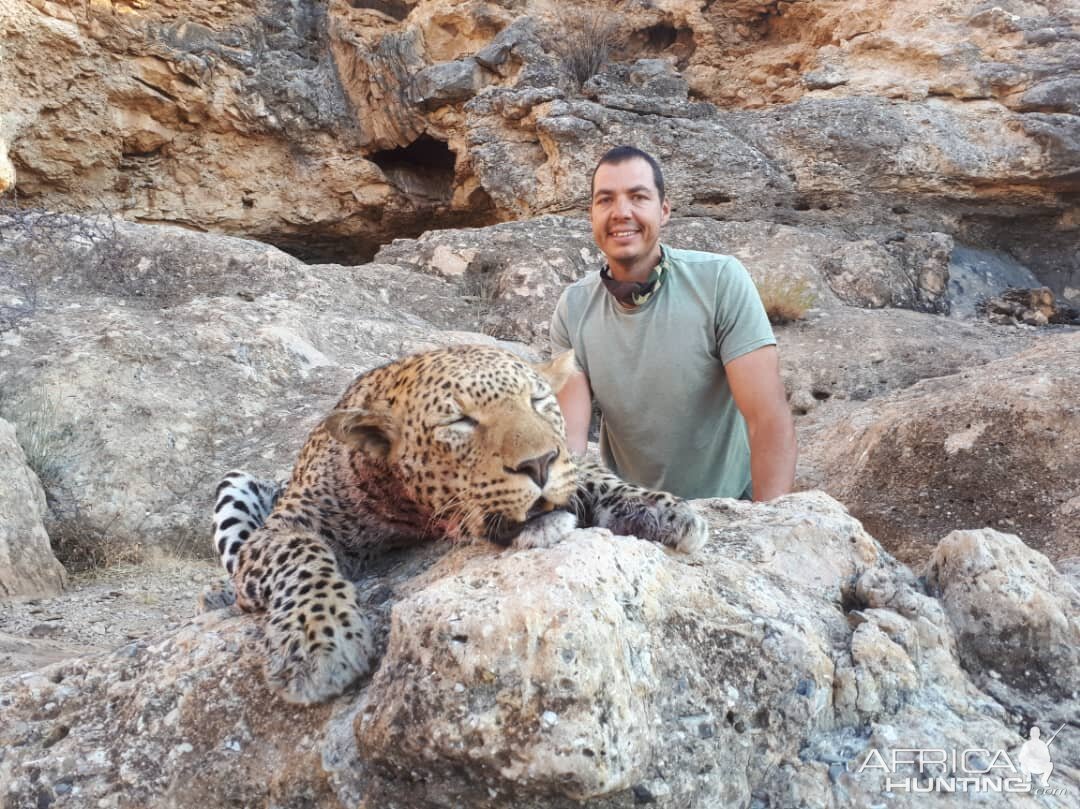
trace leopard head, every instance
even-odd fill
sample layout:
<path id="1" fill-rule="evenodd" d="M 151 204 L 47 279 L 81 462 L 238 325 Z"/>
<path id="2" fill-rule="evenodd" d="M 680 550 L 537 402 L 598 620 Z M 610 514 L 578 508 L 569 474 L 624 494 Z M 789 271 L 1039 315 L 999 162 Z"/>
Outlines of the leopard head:
<path id="1" fill-rule="evenodd" d="M 507 351 L 492 347 L 458 346 L 410 356 L 362 376 L 323 424 L 332 437 L 391 475 L 408 506 L 428 521 L 430 532 L 454 539 L 485 538 L 506 545 L 532 520 L 553 509 L 566 507 L 576 488 L 576 467 L 566 447 L 565 426 L 555 395 L 575 369 L 572 351 L 534 366 Z"/>

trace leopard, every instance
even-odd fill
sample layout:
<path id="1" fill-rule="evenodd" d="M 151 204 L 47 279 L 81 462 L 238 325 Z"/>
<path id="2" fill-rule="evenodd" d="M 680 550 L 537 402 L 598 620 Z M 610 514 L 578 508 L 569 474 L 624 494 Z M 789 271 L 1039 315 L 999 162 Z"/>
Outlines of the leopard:
<path id="1" fill-rule="evenodd" d="M 515 551 L 549 548 L 569 537 L 575 528 L 594 526 L 659 544 L 679 553 L 693 554 L 708 541 L 708 526 L 689 501 L 629 483 L 601 465 L 572 455 L 567 448 L 564 422 L 556 396 L 577 367 L 571 350 L 544 362 L 529 362 L 502 347 L 458 345 L 409 355 L 359 375 L 308 437 L 287 481 L 266 480 L 238 469 L 226 473 L 215 491 L 213 541 L 240 611 L 265 614 L 263 669 L 268 684 L 287 702 L 310 705 L 339 696 L 378 666 L 373 619 L 358 602 L 356 582 L 376 554 L 426 541 L 486 542 Z"/>

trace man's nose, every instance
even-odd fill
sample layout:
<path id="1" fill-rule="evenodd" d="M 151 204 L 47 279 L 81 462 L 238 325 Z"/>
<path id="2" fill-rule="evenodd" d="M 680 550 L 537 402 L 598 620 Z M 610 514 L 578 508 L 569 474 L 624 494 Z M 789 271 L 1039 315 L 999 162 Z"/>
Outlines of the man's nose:
<path id="1" fill-rule="evenodd" d="M 613 209 L 613 214 L 620 218 L 629 218 L 631 214 L 631 207 L 629 199 L 624 197 L 617 197 L 614 202 Z"/>

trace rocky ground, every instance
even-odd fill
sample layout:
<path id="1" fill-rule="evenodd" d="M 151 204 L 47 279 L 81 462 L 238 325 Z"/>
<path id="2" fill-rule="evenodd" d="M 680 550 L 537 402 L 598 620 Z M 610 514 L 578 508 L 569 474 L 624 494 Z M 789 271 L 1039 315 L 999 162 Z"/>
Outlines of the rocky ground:
<path id="1" fill-rule="evenodd" d="M 204 587 L 221 580 L 224 574 L 217 565 L 207 561 L 182 560 L 159 555 L 155 560 L 137 564 L 122 564 L 88 571 L 70 576 L 67 589 L 53 596 L 0 601 L 0 676 L 35 669 L 67 658 L 100 655 L 135 640 L 149 638 L 174 630 L 197 615 L 199 595 Z"/>

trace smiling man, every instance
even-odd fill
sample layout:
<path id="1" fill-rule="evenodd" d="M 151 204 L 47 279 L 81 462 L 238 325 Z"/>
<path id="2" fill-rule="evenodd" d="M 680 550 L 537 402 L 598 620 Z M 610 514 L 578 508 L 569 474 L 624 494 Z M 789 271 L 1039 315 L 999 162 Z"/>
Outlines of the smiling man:
<path id="1" fill-rule="evenodd" d="M 655 158 L 633 147 L 620 146 L 604 154 L 593 173 L 591 189 L 590 220 L 595 241 L 607 259 L 606 266 L 568 287 L 560 297 L 551 325 L 551 342 L 556 351 L 573 348 L 581 370 L 565 385 L 558 397 L 566 422 L 568 445 L 573 453 L 585 452 L 593 396 L 601 412 L 600 450 L 604 463 L 626 480 L 688 498 L 725 496 L 764 501 L 792 491 L 796 454 L 793 424 L 780 377 L 775 339 L 757 291 L 746 269 L 732 256 L 676 249 L 660 243 L 661 228 L 671 217 L 662 172 Z"/>

